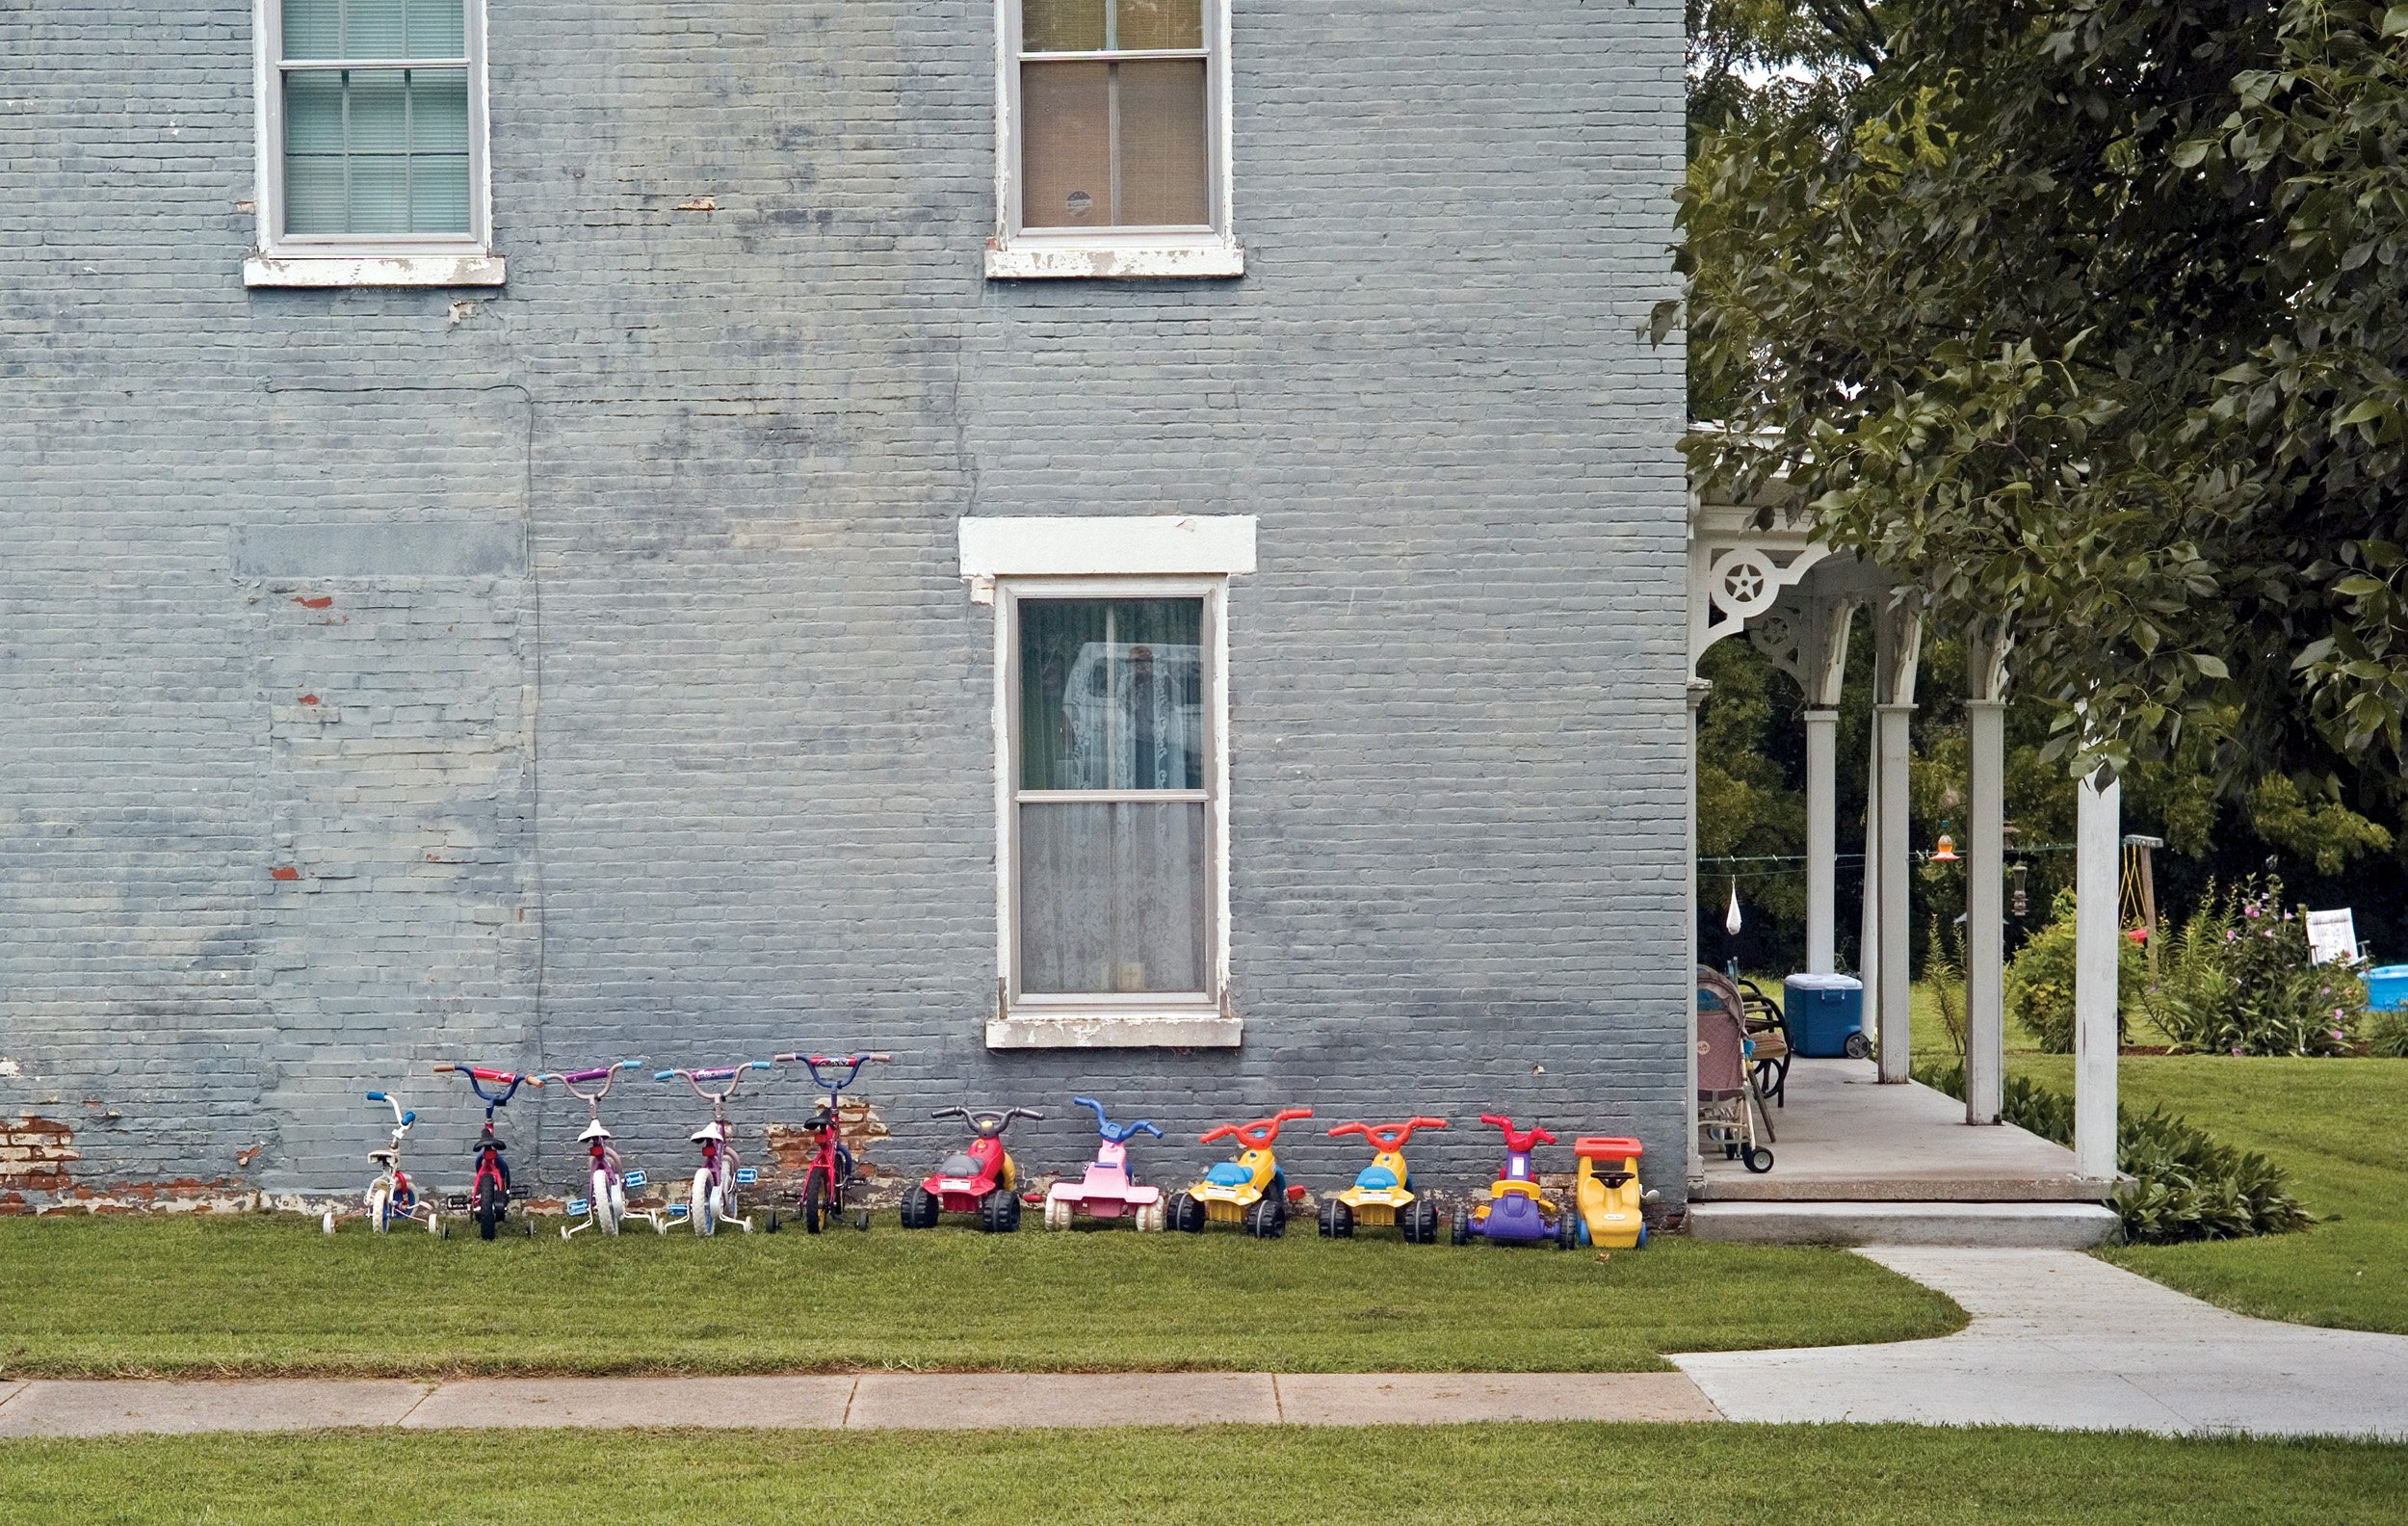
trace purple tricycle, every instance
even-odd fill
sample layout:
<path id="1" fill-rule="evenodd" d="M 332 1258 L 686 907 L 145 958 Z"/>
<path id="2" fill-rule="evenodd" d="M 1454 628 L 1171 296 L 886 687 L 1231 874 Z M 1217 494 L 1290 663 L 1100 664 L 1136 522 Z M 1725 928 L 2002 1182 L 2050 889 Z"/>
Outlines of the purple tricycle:
<path id="1" fill-rule="evenodd" d="M 1079 1210 L 1100 1221 L 1130 1217 L 1140 1232 L 1160 1232 L 1165 1227 L 1166 1214 L 1161 1188 L 1136 1185 L 1128 1167 L 1126 1143 L 1140 1132 L 1161 1139 L 1162 1131 L 1149 1120 L 1115 1125 L 1096 1099 L 1078 1095 L 1073 1102 L 1095 1111 L 1100 1138 L 1098 1152 L 1078 1183 L 1057 1182 L 1048 1190 L 1044 1205 L 1044 1227 L 1053 1230 L 1068 1229 Z"/>
<path id="2" fill-rule="evenodd" d="M 1481 1114 L 1481 1121 L 1501 1128 L 1509 1150 L 1507 1164 L 1491 1187 L 1489 1197 L 1460 1213 L 1454 1222 L 1453 1241 L 1459 1246 L 1469 1244 L 1475 1236 L 1501 1243 L 1553 1243 L 1557 1249 L 1570 1250 L 1576 1245 L 1577 1216 L 1570 1207 L 1543 1197 L 1531 1161 L 1534 1145 L 1555 1144 L 1557 1137 L 1540 1126 L 1518 1130 L 1508 1118 Z"/>

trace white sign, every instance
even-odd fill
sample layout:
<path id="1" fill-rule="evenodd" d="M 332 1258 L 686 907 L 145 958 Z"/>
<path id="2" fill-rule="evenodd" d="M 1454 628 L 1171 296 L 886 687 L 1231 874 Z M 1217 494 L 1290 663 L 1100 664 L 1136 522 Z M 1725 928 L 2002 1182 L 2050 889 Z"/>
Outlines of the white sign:
<path id="1" fill-rule="evenodd" d="M 2352 908 L 2306 911 L 2306 931 L 2315 963 L 2355 961 L 2359 956 Z"/>

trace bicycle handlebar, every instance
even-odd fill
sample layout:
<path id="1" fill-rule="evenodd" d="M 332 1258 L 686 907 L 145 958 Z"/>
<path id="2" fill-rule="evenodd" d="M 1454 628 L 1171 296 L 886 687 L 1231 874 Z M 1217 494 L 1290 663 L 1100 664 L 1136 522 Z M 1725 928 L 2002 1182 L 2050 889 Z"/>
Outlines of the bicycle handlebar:
<path id="1" fill-rule="evenodd" d="M 1235 1137 L 1249 1149 L 1267 1148 L 1275 1141 L 1284 1122 L 1313 1117 L 1312 1109 L 1281 1109 L 1270 1118 L 1243 1124 L 1223 1124 L 1201 1136 L 1198 1143 L 1210 1143 L 1225 1137 Z"/>
<path id="2" fill-rule="evenodd" d="M 655 1081 L 683 1077 L 699 1097 L 716 1103 L 723 1102 L 734 1095 L 745 1073 L 753 1070 L 769 1070 L 774 1067 L 770 1061 L 751 1061 L 726 1066 L 696 1069 L 674 1068 L 656 1071 L 654 1077 Z M 706 1091 L 700 1083 L 707 1081 L 728 1080 L 729 1084 L 724 1091 L 716 1092 Z"/>
<path id="3" fill-rule="evenodd" d="M 1516 1129 L 1509 1118 L 1481 1114 L 1480 1121 L 1501 1128 L 1510 1151 L 1528 1151 L 1535 1144 L 1554 1144 L 1557 1137 L 1543 1127 L 1535 1125 L 1527 1130 Z"/>
<path id="4" fill-rule="evenodd" d="M 1140 1131 L 1159 1139 L 1163 1137 L 1163 1131 L 1148 1119 L 1116 1126 L 1111 1122 L 1103 1106 L 1093 1098 L 1085 1096 L 1073 1096 L 1074 1104 L 1087 1107 L 1095 1111 L 1100 1137 L 1111 1144 L 1125 1144 Z"/>
<path id="5" fill-rule="evenodd" d="M 1417 1117 L 1400 1123 L 1374 1125 L 1357 1121 L 1338 1125 L 1327 1131 L 1332 1138 L 1349 1135 L 1361 1135 L 1378 1150 L 1385 1152 L 1399 1150 L 1409 1141 L 1415 1131 L 1422 1129 L 1443 1129 L 1449 1126 L 1445 1119 L 1423 1117 Z"/>
<path id="6" fill-rule="evenodd" d="M 487 1067 L 455 1064 L 435 1064 L 433 1073 L 459 1073 L 467 1075 L 473 1093 L 490 1106 L 505 1106 L 521 1085 L 530 1085 L 540 1089 L 544 1083 L 541 1077 Z M 486 1081 L 505 1087 L 498 1095 L 484 1091 Z"/>
<path id="7" fill-rule="evenodd" d="M 856 1080 L 863 1065 L 873 1062 L 889 1062 L 892 1057 L 888 1053 L 875 1052 L 847 1056 L 805 1055 L 799 1052 L 776 1054 L 772 1059 L 781 1064 L 800 1063 L 805 1066 L 815 1084 L 831 1092 L 839 1092 Z M 822 1066 L 847 1068 L 841 1079 L 823 1075 L 820 1069 Z"/>
<path id="8" fill-rule="evenodd" d="M 366 1094 L 367 1099 L 385 1103 L 392 1108 L 397 1121 L 397 1131 L 409 1127 L 414 1120 L 415 1115 L 414 1110 L 405 1110 L 399 1101 L 382 1091 L 369 1091 Z"/>

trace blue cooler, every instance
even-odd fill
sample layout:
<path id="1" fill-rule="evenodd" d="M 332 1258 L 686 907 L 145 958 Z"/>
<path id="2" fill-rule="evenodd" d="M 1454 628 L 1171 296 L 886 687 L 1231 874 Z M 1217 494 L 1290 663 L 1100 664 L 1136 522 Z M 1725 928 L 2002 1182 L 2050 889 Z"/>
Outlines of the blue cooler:
<path id="1" fill-rule="evenodd" d="M 2368 970 L 2365 977 L 2369 994 L 2368 1008 L 2378 1011 L 2396 1011 L 2408 1007 L 2408 965 L 2387 965 Z"/>
<path id="2" fill-rule="evenodd" d="M 1793 1053 L 1814 1058 L 1862 1057 L 1871 1053 L 1869 1042 L 1863 1036 L 1863 986 L 1860 979 L 1848 975 L 1800 973 L 1789 975 L 1783 983 L 1783 1005 Z"/>

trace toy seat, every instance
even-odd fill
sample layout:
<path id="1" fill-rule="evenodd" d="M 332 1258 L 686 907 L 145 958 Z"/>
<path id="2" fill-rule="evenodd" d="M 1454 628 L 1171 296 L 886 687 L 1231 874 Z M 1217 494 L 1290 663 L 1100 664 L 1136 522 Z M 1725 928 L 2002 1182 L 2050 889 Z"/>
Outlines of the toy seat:
<path id="1" fill-rule="evenodd" d="M 1374 1165 L 1366 1168 L 1358 1173 L 1355 1183 L 1356 1188 L 1372 1191 L 1384 1191 L 1400 1186 L 1400 1179 L 1394 1171 L 1382 1166 Z"/>
<path id="2" fill-rule="evenodd" d="M 1232 1160 L 1214 1164 L 1206 1173 L 1206 1181 L 1214 1186 L 1236 1187 L 1251 1184 L 1253 1175 L 1252 1170 Z"/>
<path id="3" fill-rule="evenodd" d="M 1491 1194 L 1493 1199 L 1516 1197 L 1535 1199 L 1541 1197 L 1537 1182 L 1527 1179 L 1501 1178 L 1492 1185 Z"/>
<path id="4" fill-rule="evenodd" d="M 975 1179 L 982 1174 L 983 1169 L 975 1157 L 965 1152 L 958 1152 L 946 1156 L 940 1163 L 937 1172 L 939 1176 L 962 1179 Z"/>

